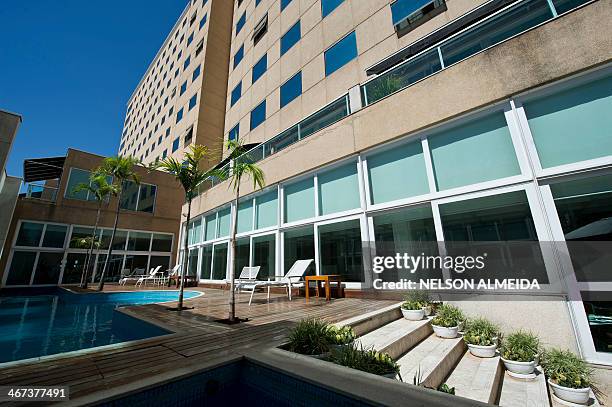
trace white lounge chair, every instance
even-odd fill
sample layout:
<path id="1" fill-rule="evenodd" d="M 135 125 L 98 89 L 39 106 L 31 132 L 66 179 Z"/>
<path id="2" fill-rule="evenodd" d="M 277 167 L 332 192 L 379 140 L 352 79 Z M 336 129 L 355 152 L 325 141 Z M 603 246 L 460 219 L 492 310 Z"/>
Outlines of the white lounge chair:
<path id="1" fill-rule="evenodd" d="M 290 302 L 292 298 L 292 289 L 304 286 L 303 277 L 308 268 L 313 261 L 313 259 L 309 259 L 305 260 L 297 260 L 283 277 L 278 280 L 272 281 L 256 281 L 242 284 L 240 290 L 251 291 L 251 297 L 250 295 L 249 305 L 251 305 L 255 290 L 259 288 L 267 288 L 267 299 L 270 300 L 270 289 L 273 287 L 286 287 L 286 288 Z"/>
<path id="2" fill-rule="evenodd" d="M 259 272 L 261 267 L 257 266 L 251 267 L 245 266 L 242 270 L 240 275 L 235 281 L 235 290 L 239 291 L 242 284 L 249 283 L 255 281 Z"/>
<path id="3" fill-rule="evenodd" d="M 161 267 L 161 265 L 154 268 L 152 268 L 148 276 L 142 277 L 140 277 L 137 281 L 135 285 L 136 287 L 141 286 L 144 284 L 146 286 L 146 281 L 151 281 L 155 284 L 160 278 L 157 274 L 159 273 L 158 272 Z"/>
<path id="4" fill-rule="evenodd" d="M 125 285 L 127 282 L 132 281 L 137 282 L 138 279 L 142 277 L 147 277 L 144 273 L 146 269 L 140 268 L 136 268 L 133 270 L 127 269 L 123 269 L 121 273 L 121 278 L 119 281 L 119 285 Z"/>
<path id="5" fill-rule="evenodd" d="M 167 275 L 165 275 L 162 279 L 161 283 L 162 285 L 169 284 L 170 279 L 175 278 L 177 278 L 181 267 L 181 263 L 177 264 L 171 269 L 166 270 Z"/>

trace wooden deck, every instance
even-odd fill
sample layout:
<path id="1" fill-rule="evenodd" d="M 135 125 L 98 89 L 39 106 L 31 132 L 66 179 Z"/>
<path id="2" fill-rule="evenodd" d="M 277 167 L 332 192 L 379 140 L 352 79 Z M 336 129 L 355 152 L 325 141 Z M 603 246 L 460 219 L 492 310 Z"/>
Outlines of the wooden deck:
<path id="1" fill-rule="evenodd" d="M 334 299 L 330 303 L 313 297 L 308 304 L 303 297 L 294 298 L 290 303 L 285 295 L 274 294 L 268 303 L 265 294 L 256 294 L 252 306 L 248 305 L 248 293 L 237 296 L 236 315 L 250 320 L 235 327 L 213 322 L 217 319 L 226 318 L 228 310 L 228 291 L 202 288 L 189 288 L 204 292 L 203 296 L 186 301 L 186 306 L 193 306 L 193 310 L 178 312 L 166 310 L 170 304 L 154 304 L 124 308 L 126 313 L 160 325 L 176 333 L 155 338 L 114 345 L 102 350 L 87 350 L 69 357 L 57 357 L 0 369 L 0 385 L 55 385 L 70 386 L 70 399 L 92 396 L 96 393 L 113 390 L 131 383 L 157 382 L 156 376 L 172 377 L 175 371 L 177 376 L 187 367 L 203 366 L 220 357 L 229 357 L 257 349 L 277 346 L 285 341 L 288 330 L 298 321 L 306 317 L 322 318 L 330 322 L 336 322 L 389 306 L 396 302 L 353 298 Z M 125 290 L 124 287 L 109 286 L 105 291 Z"/>

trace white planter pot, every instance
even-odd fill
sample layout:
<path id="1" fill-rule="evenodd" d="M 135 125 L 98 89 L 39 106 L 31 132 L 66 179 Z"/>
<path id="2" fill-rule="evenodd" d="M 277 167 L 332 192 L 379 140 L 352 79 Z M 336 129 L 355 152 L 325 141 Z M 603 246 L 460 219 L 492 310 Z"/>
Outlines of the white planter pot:
<path id="1" fill-rule="evenodd" d="M 554 395 L 563 400 L 571 403 L 578 404 L 586 405 L 590 398 L 590 388 L 585 388 L 577 389 L 561 386 L 555 383 L 548 379 L 548 383 L 551 387 L 553 391 Z"/>
<path id="2" fill-rule="evenodd" d="M 429 305 L 425 307 L 423 307 L 424 314 L 426 317 L 431 316 L 432 312 L 432 307 L 433 306 Z"/>
<path id="3" fill-rule="evenodd" d="M 435 334 L 439 337 L 448 339 L 452 339 L 457 337 L 459 328 L 458 326 L 452 327 L 448 327 L 450 328 L 434 325 L 432 325 Z"/>
<path id="4" fill-rule="evenodd" d="M 506 369 L 511 372 L 523 375 L 528 375 L 533 373 L 535 369 L 536 365 L 536 361 L 524 362 L 515 361 L 504 359 L 502 356 L 502 360 Z"/>
<path id="5" fill-rule="evenodd" d="M 497 345 L 492 345 L 486 346 L 467 344 L 469 350 L 471 354 L 477 357 L 484 358 L 489 358 L 494 357 L 496 353 Z"/>
<path id="6" fill-rule="evenodd" d="M 415 310 L 411 310 L 403 309 L 402 307 L 401 311 L 405 319 L 416 321 L 422 320 L 425 314 L 423 309 Z"/>

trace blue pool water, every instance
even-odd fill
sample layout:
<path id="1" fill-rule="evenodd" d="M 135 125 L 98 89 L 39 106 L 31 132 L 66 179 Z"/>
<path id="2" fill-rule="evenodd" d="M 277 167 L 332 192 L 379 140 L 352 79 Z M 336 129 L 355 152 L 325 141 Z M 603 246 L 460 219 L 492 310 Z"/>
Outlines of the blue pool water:
<path id="1" fill-rule="evenodd" d="M 159 327 L 115 311 L 116 307 L 173 301 L 178 300 L 178 291 L 152 291 L 117 293 L 74 294 L 64 290 L 58 289 L 46 294 L 0 296 L 0 363 L 67 352 L 162 335 L 170 333 Z M 199 293 L 187 290 L 184 294 L 186 299 L 196 297 Z"/>

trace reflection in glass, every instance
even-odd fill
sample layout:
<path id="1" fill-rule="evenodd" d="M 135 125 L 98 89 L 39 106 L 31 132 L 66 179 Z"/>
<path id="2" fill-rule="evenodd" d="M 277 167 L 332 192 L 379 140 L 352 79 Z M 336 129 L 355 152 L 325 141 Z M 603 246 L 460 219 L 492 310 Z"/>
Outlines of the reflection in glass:
<path id="1" fill-rule="evenodd" d="M 36 252 L 18 251 L 14 251 L 10 267 L 8 272 L 8 276 L 6 281 L 6 285 L 29 285 L 32 271 L 36 257 Z"/>
<path id="2" fill-rule="evenodd" d="M 152 213 L 154 212 L 155 199 L 156 195 L 156 186 L 149 184 L 141 184 L 140 189 L 139 202 L 138 200 L 137 210 L 141 212 Z"/>
<path id="3" fill-rule="evenodd" d="M 64 255 L 63 251 L 59 253 L 55 252 L 50 253 L 48 252 L 40 252 L 34 276 L 33 285 L 58 284 L 61 269 L 61 265 Z"/>
<path id="4" fill-rule="evenodd" d="M 223 243 L 214 246 L 213 253 L 213 261 L 212 280 L 226 280 L 227 261 L 228 247 L 227 243 Z"/>
<path id="5" fill-rule="evenodd" d="M 129 251 L 149 251 L 150 246 L 151 234 L 143 232 L 129 232 L 129 239 L 127 249 Z"/>
<path id="6" fill-rule="evenodd" d="M 250 238 L 244 238 L 242 239 L 236 239 L 236 248 L 235 271 L 234 273 L 236 278 L 239 277 L 243 267 L 248 267 L 250 264 Z"/>
<path id="7" fill-rule="evenodd" d="M 22 222 L 20 230 L 16 242 L 16 246 L 22 246 L 35 247 L 39 245 L 44 225 L 43 223 Z"/>
<path id="8" fill-rule="evenodd" d="M 202 261 L 201 259 L 199 278 L 207 280 L 211 278 L 212 251 L 212 245 L 202 247 Z"/>
<path id="9" fill-rule="evenodd" d="M 362 256 L 362 243 L 359 219 L 350 221 L 321 226 L 319 228 L 320 260 L 321 270 L 321 274 L 341 275 L 343 281 L 350 282 L 362 282 L 364 279 Z"/>
<path id="10" fill-rule="evenodd" d="M 69 245 L 70 248 L 78 248 L 77 241 L 78 240 L 85 238 L 90 237 L 93 235 L 93 228 L 84 227 L 80 227 L 74 226 L 72 232 L 71 237 Z"/>
<path id="11" fill-rule="evenodd" d="M 123 265 L 124 255 L 113 254 L 108 264 L 107 269 L 105 276 L 105 282 L 118 282 L 120 278 L 121 272 Z M 106 254 L 100 254 L 97 259 L 94 280 L 95 282 L 99 282 L 104 267 L 104 263 L 106 258 Z M 141 268 L 146 268 L 146 263 L 145 265 Z"/>
<path id="12" fill-rule="evenodd" d="M 171 252 L 172 248 L 172 244 L 173 236 L 164 234 L 154 234 L 153 239 L 151 251 L 154 252 Z"/>
<path id="13" fill-rule="evenodd" d="M 189 259 L 187 275 L 190 276 L 196 276 L 197 274 L 199 249 L 193 249 L 189 251 Z"/>
<path id="14" fill-rule="evenodd" d="M 310 226 L 292 229 L 284 232 L 284 269 L 283 276 L 290 269 L 297 260 L 315 259 L 314 227 Z M 314 261 L 309 268 L 305 275 L 314 275 L 315 273 Z"/>
<path id="15" fill-rule="evenodd" d="M 274 234 L 253 238 L 253 266 L 260 266 L 260 270 L 257 278 L 261 280 L 266 280 L 269 278 L 273 279 L 275 275 L 275 244 L 276 240 Z"/>
<path id="16" fill-rule="evenodd" d="M 42 246 L 44 247 L 63 248 L 67 230 L 67 226 L 61 225 L 54 225 L 48 224 L 46 228 Z"/>
<path id="17" fill-rule="evenodd" d="M 66 262 L 62 279 L 62 284 L 75 284 L 80 283 L 83 269 L 85 262 L 86 258 L 86 254 L 82 253 L 69 253 L 66 258 Z M 91 262 L 95 262 L 95 255 L 94 255 Z"/>

